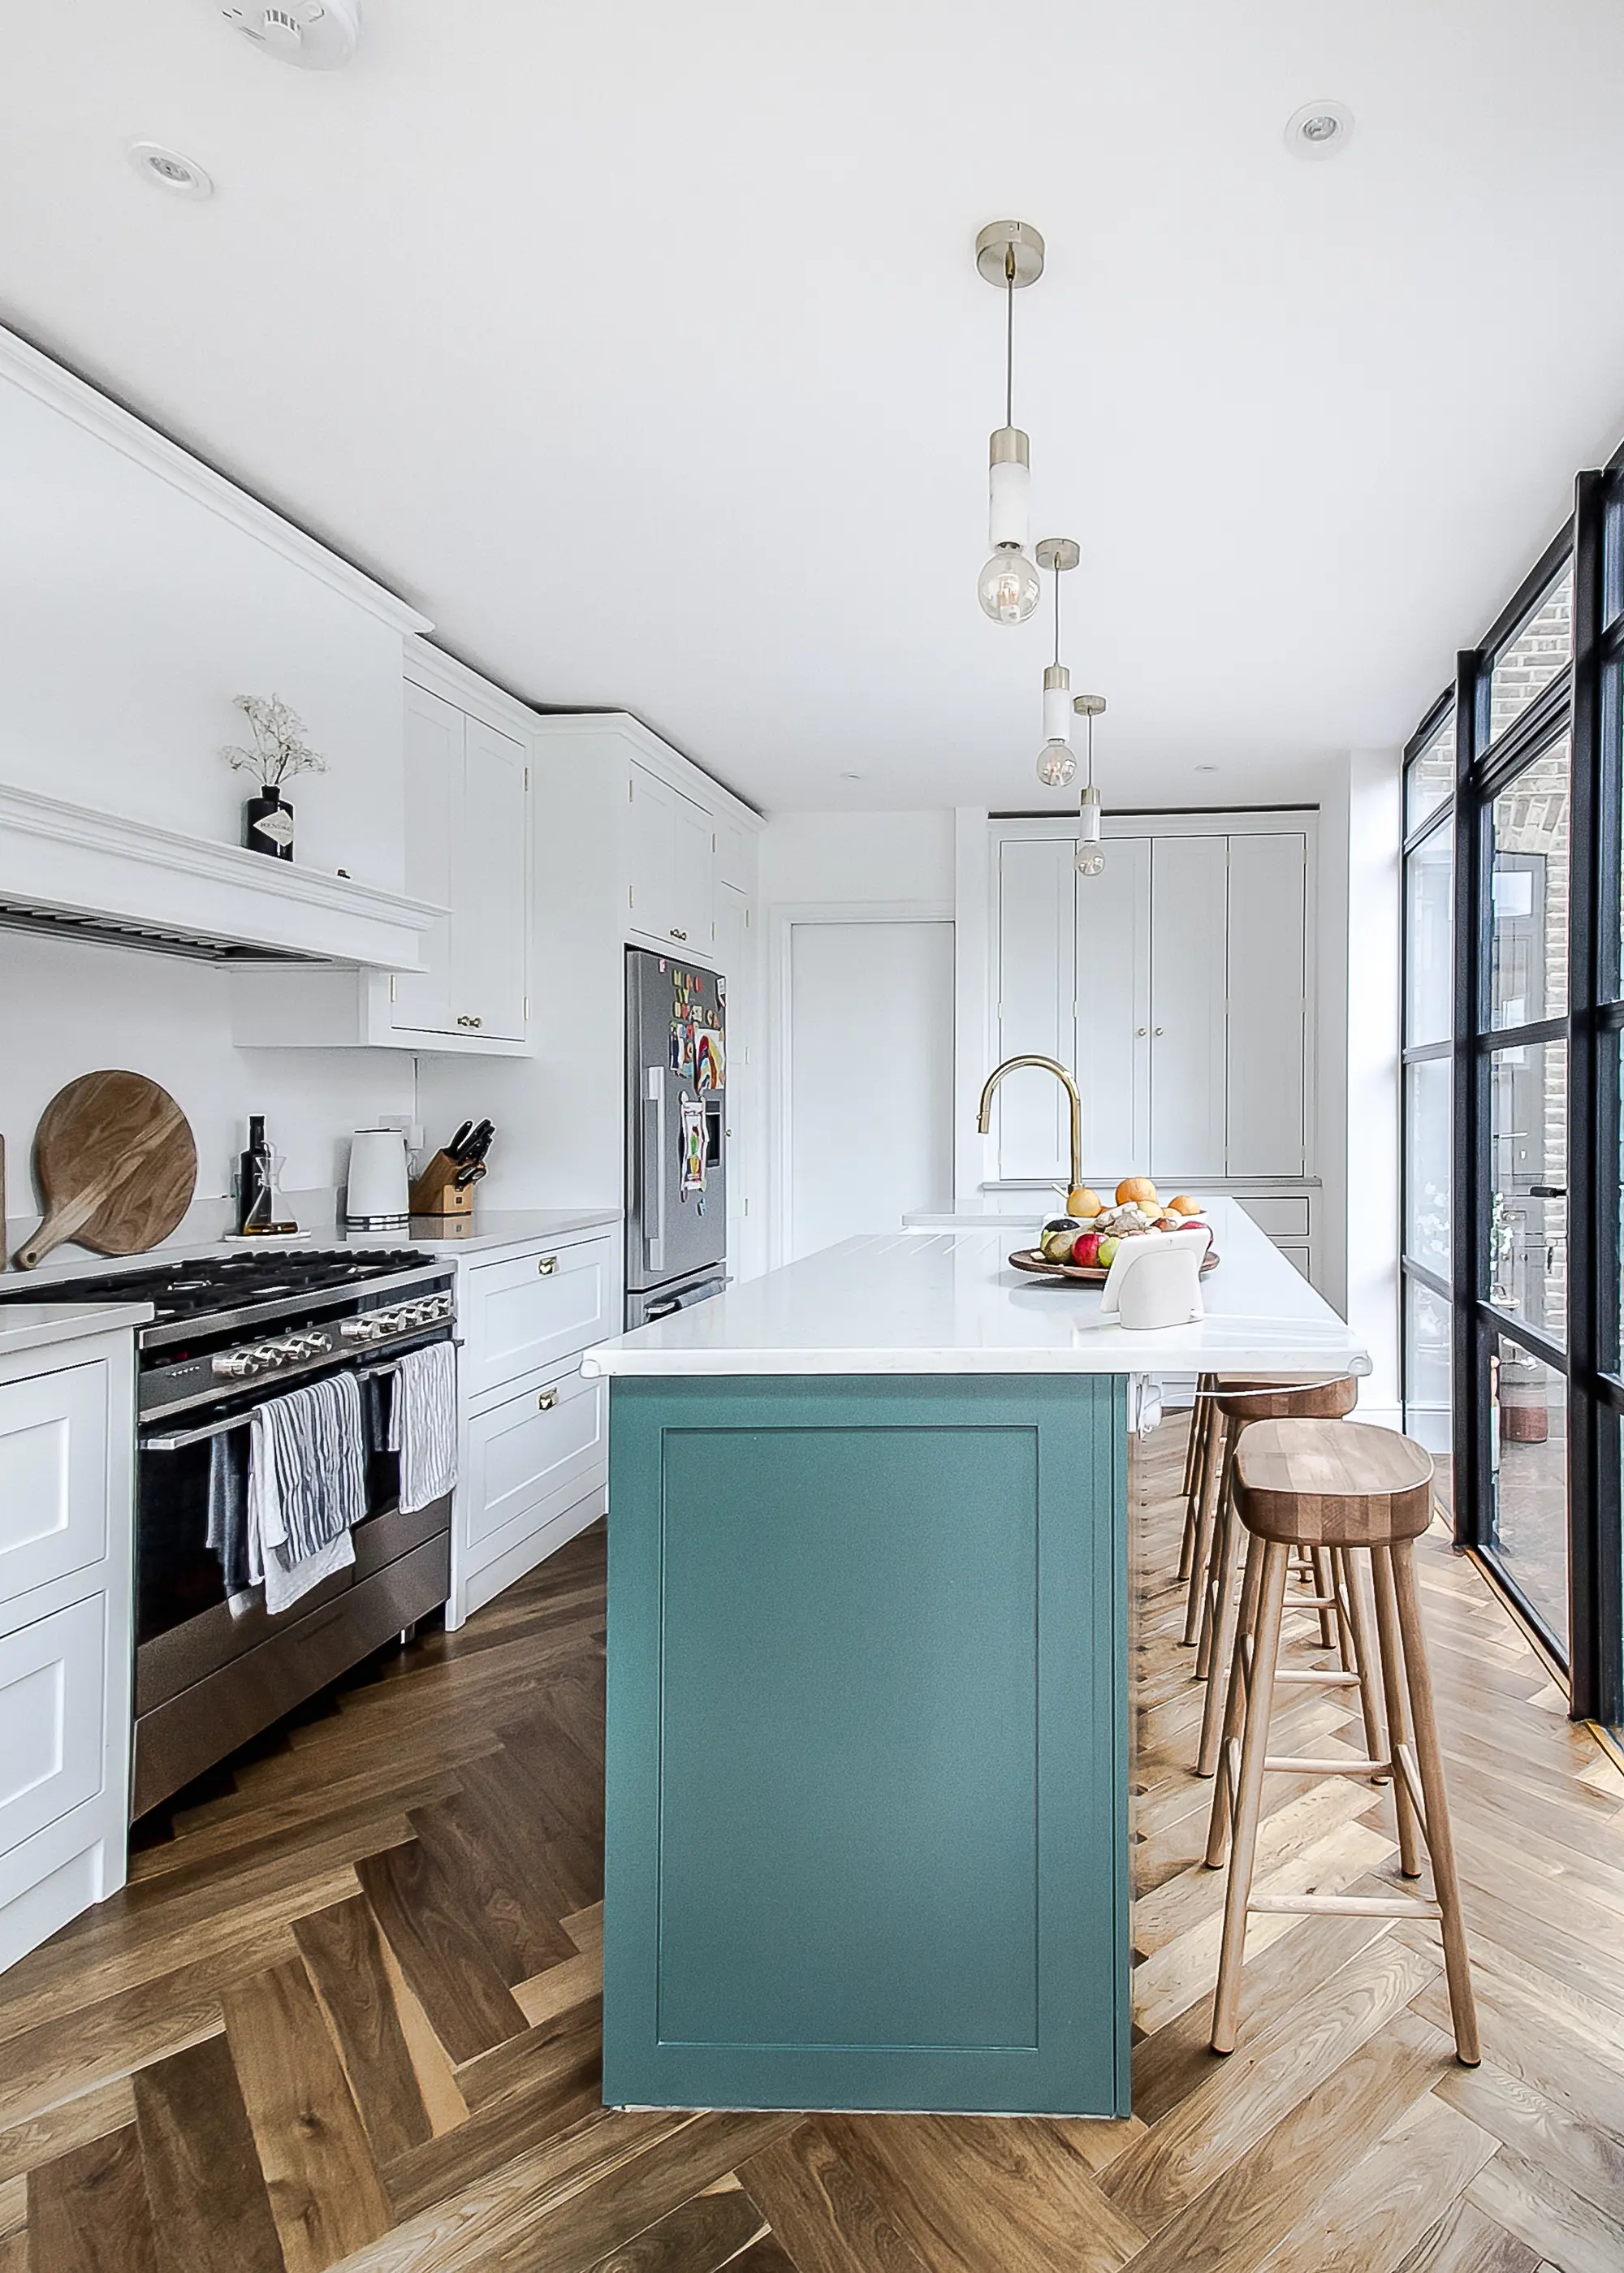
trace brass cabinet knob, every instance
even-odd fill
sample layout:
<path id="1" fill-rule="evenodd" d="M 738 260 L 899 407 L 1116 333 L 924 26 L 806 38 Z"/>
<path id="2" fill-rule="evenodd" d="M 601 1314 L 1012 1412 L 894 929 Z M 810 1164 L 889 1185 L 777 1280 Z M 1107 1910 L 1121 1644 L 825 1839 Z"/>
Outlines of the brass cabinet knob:
<path id="1" fill-rule="evenodd" d="M 549 1255 L 538 1258 L 537 1264 L 538 1275 L 553 1275 L 558 1268 L 558 1258 L 556 1255 Z"/>
<path id="2" fill-rule="evenodd" d="M 539 1392 L 537 1401 L 538 1410 L 545 1412 L 553 1409 L 558 1401 L 559 1392 L 558 1388 L 555 1385 Z"/>

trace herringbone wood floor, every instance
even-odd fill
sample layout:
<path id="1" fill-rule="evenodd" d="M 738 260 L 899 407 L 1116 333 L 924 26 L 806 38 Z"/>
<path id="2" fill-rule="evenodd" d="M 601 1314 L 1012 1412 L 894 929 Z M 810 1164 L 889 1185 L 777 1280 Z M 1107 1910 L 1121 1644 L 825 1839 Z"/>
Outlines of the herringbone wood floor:
<path id="1" fill-rule="evenodd" d="M 1375 1919 L 1265 1919 L 1254 1929 L 1240 2049 L 1225 2063 L 1204 2048 L 1221 1880 L 1198 1863 L 1209 1790 L 1188 1772 L 1199 1696 L 1175 1636 L 1179 1431 L 1168 1428 L 1136 1465 L 1137 2113 L 1126 2123 L 622 2115 L 597 2104 L 602 1541 L 588 1534 L 453 1638 L 429 1638 L 245 1762 L 138 1857 L 131 1887 L 0 1981 L 0 2273 L 319 2273 L 336 2263 L 386 2273 L 1618 2273 L 1624 2262 L 1624 1782 L 1563 1717 L 1541 1671 L 1471 1570 L 1427 1541 L 1425 1589 L 1470 1907 L 1486 2059 L 1474 2074 L 1453 2063 L 1433 1933 Z M 1278 1779 L 1260 1866 L 1279 1887 L 1357 1887 L 1392 1871 L 1385 1796 L 1358 1782 Z M 1280 1714 L 1277 1747 L 1324 1751 L 1350 1734 L 1341 1706 L 1321 1695 Z"/>

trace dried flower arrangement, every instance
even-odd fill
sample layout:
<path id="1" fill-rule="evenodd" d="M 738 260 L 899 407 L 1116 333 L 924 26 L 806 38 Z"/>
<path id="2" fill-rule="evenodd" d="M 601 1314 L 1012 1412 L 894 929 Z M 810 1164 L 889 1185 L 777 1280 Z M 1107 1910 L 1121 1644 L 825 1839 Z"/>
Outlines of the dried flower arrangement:
<path id="1" fill-rule="evenodd" d="M 253 737 L 253 746 L 233 746 L 222 747 L 221 754 L 233 769 L 253 773 L 267 791 L 302 773 L 326 771 L 326 760 L 304 741 L 304 722 L 274 693 L 268 699 L 238 694 L 234 704 L 247 716 Z"/>

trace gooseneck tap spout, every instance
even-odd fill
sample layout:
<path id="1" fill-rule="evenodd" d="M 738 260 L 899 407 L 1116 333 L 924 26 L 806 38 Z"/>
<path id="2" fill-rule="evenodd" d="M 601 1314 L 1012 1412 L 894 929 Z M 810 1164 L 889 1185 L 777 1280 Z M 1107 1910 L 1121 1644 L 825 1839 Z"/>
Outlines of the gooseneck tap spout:
<path id="1" fill-rule="evenodd" d="M 1069 1101 L 1070 1129 L 1070 1181 L 1068 1193 L 1082 1185 L 1082 1159 L 1081 1101 L 1076 1084 L 1068 1070 L 1056 1060 L 1042 1054 L 1016 1055 L 998 1065 L 988 1076 L 982 1091 L 977 1118 L 978 1131 L 984 1136 L 990 1133 L 992 1100 L 996 1088 L 1007 1075 L 1019 1068 L 1036 1067 L 1053 1074 L 1066 1089 Z"/>

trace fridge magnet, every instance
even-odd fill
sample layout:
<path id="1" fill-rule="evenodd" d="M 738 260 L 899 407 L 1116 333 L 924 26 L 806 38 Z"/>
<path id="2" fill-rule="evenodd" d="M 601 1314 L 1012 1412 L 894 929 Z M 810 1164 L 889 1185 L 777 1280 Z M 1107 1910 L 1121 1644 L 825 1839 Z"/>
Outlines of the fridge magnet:
<path id="1" fill-rule="evenodd" d="M 709 1027 L 699 1027 L 694 1031 L 694 1078 L 700 1090 L 721 1090 L 724 1085 L 723 1038 L 720 1030 Z"/>
<path id="2" fill-rule="evenodd" d="M 701 1101 L 685 1093 L 680 1100 L 681 1162 L 681 1192 L 685 1197 L 691 1193 L 703 1194 L 705 1187 L 705 1109 Z"/>
<path id="3" fill-rule="evenodd" d="M 687 1018 L 674 1018 L 671 1028 L 671 1069 L 684 1078 L 692 1079 L 695 1077 L 694 1054 L 694 1029 Z"/>

